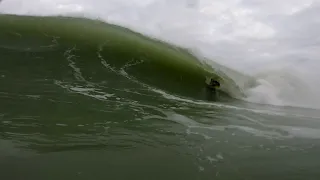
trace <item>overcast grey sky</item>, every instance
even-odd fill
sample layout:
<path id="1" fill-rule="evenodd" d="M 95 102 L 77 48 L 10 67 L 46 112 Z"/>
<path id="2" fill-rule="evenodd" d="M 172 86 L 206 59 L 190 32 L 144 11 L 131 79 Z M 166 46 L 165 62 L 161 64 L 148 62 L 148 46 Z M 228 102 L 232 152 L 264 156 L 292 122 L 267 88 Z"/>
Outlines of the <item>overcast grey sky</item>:
<path id="1" fill-rule="evenodd" d="M 318 53 L 320 41 L 319 28 L 320 2 L 312 0 L 203 0 L 89 0 L 4 0 L 0 6 L 0 12 L 23 14 L 40 14 L 44 15 L 51 14 L 73 12 L 85 12 L 103 17 L 110 21 L 127 25 L 141 31 L 159 36 L 181 44 L 199 49 L 209 56 L 219 56 L 230 64 L 239 63 L 237 64 L 258 64 L 273 61 L 288 61 L 288 59 L 299 62 L 306 61 L 316 61 L 319 57 Z"/>

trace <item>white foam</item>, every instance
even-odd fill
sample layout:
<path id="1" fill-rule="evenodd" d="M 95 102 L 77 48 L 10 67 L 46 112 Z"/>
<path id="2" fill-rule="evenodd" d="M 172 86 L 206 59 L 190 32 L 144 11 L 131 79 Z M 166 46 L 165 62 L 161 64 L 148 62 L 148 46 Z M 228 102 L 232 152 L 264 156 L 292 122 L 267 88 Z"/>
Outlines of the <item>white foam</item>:
<path id="1" fill-rule="evenodd" d="M 210 156 L 207 156 L 206 159 L 211 163 L 219 161 L 218 160 Z"/>
<path id="2" fill-rule="evenodd" d="M 219 108 L 225 108 L 237 110 L 248 111 L 256 113 L 272 115 L 279 116 L 305 118 L 309 118 L 320 119 L 320 114 L 315 114 L 314 116 L 310 115 L 305 115 L 297 113 L 282 111 L 278 109 L 278 111 L 262 109 L 258 109 L 258 106 L 256 109 L 250 108 L 246 108 L 242 106 L 229 105 L 217 102 L 210 102 L 195 100 L 177 96 L 172 94 L 166 93 L 166 92 L 159 89 L 152 88 L 150 87 L 149 89 L 157 93 L 170 100 L 178 101 L 187 103 L 192 105 L 193 104 L 205 106 L 209 107 L 212 106 Z"/>
<path id="3" fill-rule="evenodd" d="M 213 132 L 212 134 L 210 131 L 223 131 L 234 129 L 232 130 L 239 130 L 257 137 L 268 139 L 280 139 L 297 138 L 316 139 L 320 139 L 320 129 L 297 126 L 271 125 L 263 125 L 263 129 L 258 129 L 260 128 L 245 126 L 229 124 L 231 125 L 208 125 L 200 123 L 190 118 L 183 115 L 172 112 L 161 112 L 167 115 L 167 117 L 155 117 L 157 118 L 172 121 L 187 127 L 186 133 L 189 135 L 201 135 L 204 139 L 208 140 L 212 139 Z M 218 153 L 217 158 L 219 159 L 223 159 L 222 155 Z M 205 133 L 201 130 L 210 130 Z M 231 135 L 234 135 L 233 131 Z M 208 135 L 209 132 L 211 135 L 212 136 Z M 226 140 L 225 143 L 229 143 Z"/>
<path id="4" fill-rule="evenodd" d="M 216 156 L 218 159 L 223 160 L 224 159 L 221 153 L 218 153 Z"/>
<path id="5" fill-rule="evenodd" d="M 287 67 L 274 68 L 270 68 L 266 69 L 262 72 L 255 74 L 258 84 L 256 87 L 250 89 L 246 92 L 248 96 L 245 100 L 252 102 L 266 104 L 278 105 L 285 106 L 296 106 L 310 108 L 320 108 L 320 96 L 317 95 L 317 90 L 320 86 L 320 84 L 311 77 L 304 79 L 307 73 L 305 72 L 299 72 L 301 71 L 292 65 Z"/>
<path id="6" fill-rule="evenodd" d="M 272 126 L 275 128 L 280 129 L 289 133 L 291 136 L 296 137 L 302 138 L 315 139 L 320 139 L 320 129 L 304 127 L 300 127 L 286 126 Z"/>
<path id="7" fill-rule="evenodd" d="M 198 132 L 194 132 L 189 129 L 187 129 L 186 132 L 189 136 L 190 135 L 192 134 L 201 136 L 205 139 L 207 140 L 212 139 L 212 137 L 207 135 L 203 133 Z"/>
<path id="8" fill-rule="evenodd" d="M 90 87 L 90 88 L 76 86 L 68 85 L 70 84 L 65 84 L 59 81 L 55 81 L 55 84 L 59 86 L 72 92 L 80 94 L 100 100 L 108 100 L 110 98 L 115 96 L 116 95 L 100 91 L 99 89 L 93 88 Z"/>
<path id="9" fill-rule="evenodd" d="M 69 126 L 67 124 L 57 123 L 56 126 L 60 126 L 64 127 Z"/>

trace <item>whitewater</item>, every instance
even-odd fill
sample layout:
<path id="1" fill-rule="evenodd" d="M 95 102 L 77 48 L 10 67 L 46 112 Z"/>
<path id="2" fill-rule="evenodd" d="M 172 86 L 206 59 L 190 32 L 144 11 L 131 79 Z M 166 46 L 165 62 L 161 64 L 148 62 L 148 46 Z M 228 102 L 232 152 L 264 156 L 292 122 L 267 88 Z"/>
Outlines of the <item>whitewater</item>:
<path id="1" fill-rule="evenodd" d="M 320 84 L 317 80 L 319 67 L 317 51 L 318 38 L 312 38 L 319 22 L 315 19 L 319 3 L 315 1 L 283 1 L 279 6 L 276 1 L 264 2 L 241 1 L 237 0 L 219 1 L 193 0 L 163 1 L 152 0 L 134 1 L 78 1 L 66 0 L 52 1 L 48 0 L 34 1 L 5 0 L 1 3 L 0 12 L 4 13 L 28 15 L 63 15 L 93 18 L 124 26 L 153 37 L 187 48 L 196 55 L 203 59 L 217 63 L 254 78 L 256 82 L 256 86 L 244 89 L 246 96 L 243 100 L 256 103 L 286 106 L 292 106 L 314 108 L 320 108 L 320 99 L 317 95 L 320 90 Z M 237 76 L 231 76 L 233 80 L 241 84 L 242 80 Z"/>

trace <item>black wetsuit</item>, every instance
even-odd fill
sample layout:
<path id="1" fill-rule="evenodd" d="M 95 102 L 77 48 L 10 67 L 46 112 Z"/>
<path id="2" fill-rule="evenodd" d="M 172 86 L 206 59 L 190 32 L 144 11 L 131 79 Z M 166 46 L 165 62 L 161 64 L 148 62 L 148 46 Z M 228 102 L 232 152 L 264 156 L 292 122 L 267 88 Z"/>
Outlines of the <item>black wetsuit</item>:
<path id="1" fill-rule="evenodd" d="M 210 101 L 216 100 L 218 96 L 216 88 L 219 87 L 220 87 L 220 83 L 219 82 L 212 79 L 211 78 L 210 84 L 206 86 L 206 99 Z"/>
<path id="2" fill-rule="evenodd" d="M 218 81 L 211 79 L 210 83 L 210 87 L 211 85 L 214 89 L 216 87 L 220 87 L 220 83 Z"/>

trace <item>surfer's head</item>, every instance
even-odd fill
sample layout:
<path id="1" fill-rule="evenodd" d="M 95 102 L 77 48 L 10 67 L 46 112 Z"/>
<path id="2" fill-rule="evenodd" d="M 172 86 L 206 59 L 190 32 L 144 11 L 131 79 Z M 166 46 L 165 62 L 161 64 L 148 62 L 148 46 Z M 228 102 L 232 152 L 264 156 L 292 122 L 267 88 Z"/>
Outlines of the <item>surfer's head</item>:
<path id="1" fill-rule="evenodd" d="M 220 87 L 220 83 L 217 81 L 213 79 L 211 79 L 210 84 L 210 86 L 219 87 Z"/>

